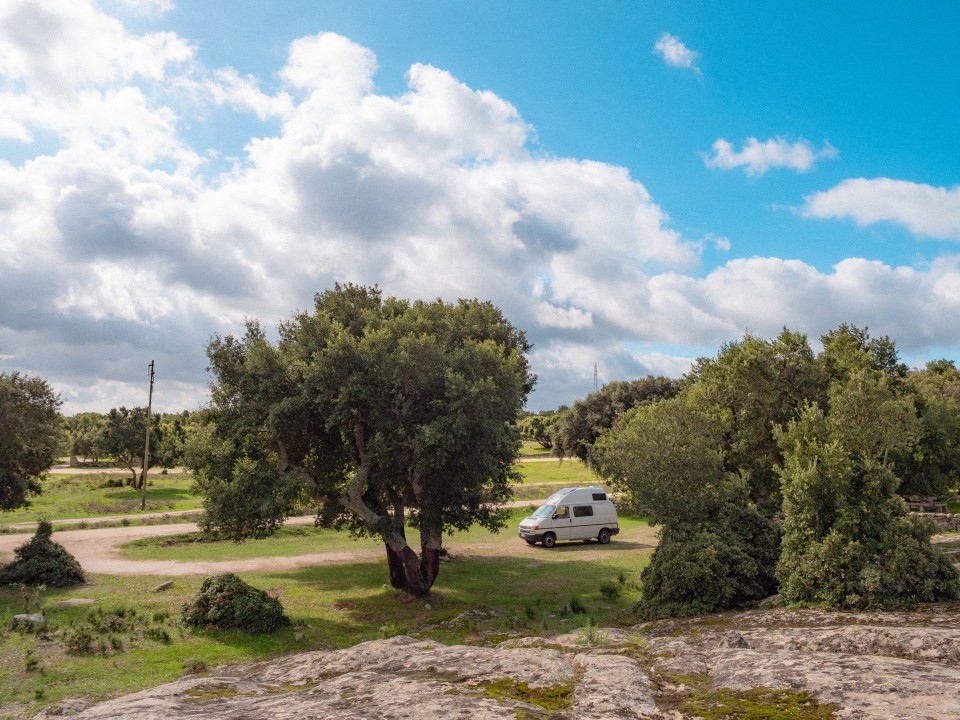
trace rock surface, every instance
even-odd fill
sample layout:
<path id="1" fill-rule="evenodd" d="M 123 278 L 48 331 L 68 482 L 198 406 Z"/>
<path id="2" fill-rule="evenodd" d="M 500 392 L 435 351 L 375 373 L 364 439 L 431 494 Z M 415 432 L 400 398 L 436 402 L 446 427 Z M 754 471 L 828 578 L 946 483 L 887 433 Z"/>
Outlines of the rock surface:
<path id="1" fill-rule="evenodd" d="M 960 719 L 960 606 L 938 606 L 916 612 L 850 613 L 782 609 L 747 611 L 554 637 L 511 640 L 494 647 L 452 646 L 405 637 L 367 642 L 345 650 L 308 652 L 244 666 L 222 668 L 85 708 L 77 701 L 46 710 L 40 717 L 163 719 L 356 718 L 581 718 L 595 720 L 642 718 L 679 720 L 693 717 L 690 700 L 700 698 L 716 704 L 719 690 L 745 691 L 764 688 L 802 693 L 832 707 L 836 719 Z"/>

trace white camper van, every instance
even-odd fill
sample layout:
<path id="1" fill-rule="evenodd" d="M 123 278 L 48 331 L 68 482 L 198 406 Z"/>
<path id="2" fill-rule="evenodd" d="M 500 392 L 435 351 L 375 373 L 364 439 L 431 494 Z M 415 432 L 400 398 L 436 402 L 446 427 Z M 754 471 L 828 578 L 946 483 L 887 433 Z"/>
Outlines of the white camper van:
<path id="1" fill-rule="evenodd" d="M 608 544 L 612 536 L 619 533 L 616 509 L 604 490 L 598 487 L 575 487 L 562 489 L 550 496 L 542 506 L 519 524 L 519 536 L 531 545 L 539 541 L 546 548 L 553 547 L 559 540 L 588 540 L 595 537 L 601 544 Z"/>

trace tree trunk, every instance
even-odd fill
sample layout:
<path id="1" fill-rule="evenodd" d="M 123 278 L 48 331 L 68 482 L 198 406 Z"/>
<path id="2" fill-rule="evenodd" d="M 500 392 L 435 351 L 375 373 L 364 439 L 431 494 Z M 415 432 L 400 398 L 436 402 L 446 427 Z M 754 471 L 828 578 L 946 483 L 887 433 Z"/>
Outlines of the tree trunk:
<path id="1" fill-rule="evenodd" d="M 439 570 L 439 550 L 424 550 L 422 558 L 418 558 L 417 554 L 408 545 L 398 551 L 385 544 L 391 583 L 392 587 L 404 591 L 417 598 L 424 598 L 428 596 Z"/>

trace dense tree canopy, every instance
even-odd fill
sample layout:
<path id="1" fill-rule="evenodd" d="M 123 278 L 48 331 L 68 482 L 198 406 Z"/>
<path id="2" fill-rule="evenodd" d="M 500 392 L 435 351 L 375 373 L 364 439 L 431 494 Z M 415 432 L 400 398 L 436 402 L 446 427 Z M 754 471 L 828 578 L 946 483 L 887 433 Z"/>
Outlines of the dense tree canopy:
<path id="1" fill-rule="evenodd" d="M 55 460 L 59 442 L 60 414 L 60 400 L 44 379 L 14 373 L 0 375 L 0 510 L 13 509 L 27 504 L 29 495 L 40 492 L 39 478 Z"/>
<path id="2" fill-rule="evenodd" d="M 725 469 L 723 441 L 728 434 L 731 417 L 728 411 L 700 406 L 688 393 L 678 397 L 638 407 L 624 414 L 614 428 L 600 437 L 594 449 L 594 460 L 601 473 L 614 484 L 625 501 L 661 527 L 659 544 L 641 577 L 643 597 L 636 610 L 643 619 L 710 612 L 770 595 L 777 588 L 774 574 L 780 537 L 772 523 L 752 506 L 744 478 Z"/>
<path id="3" fill-rule="evenodd" d="M 106 422 L 106 416 L 97 412 L 81 412 L 63 419 L 64 451 L 83 460 L 89 459 L 95 462 L 99 461 L 105 453 L 102 441 L 102 429 Z"/>
<path id="4" fill-rule="evenodd" d="M 143 465 L 147 423 L 147 408 L 143 407 L 128 408 L 123 406 L 109 410 L 100 431 L 99 445 L 105 452 L 130 470 L 132 484 L 138 487 L 143 480 L 143 474 L 138 478 L 136 468 Z M 147 469 L 157 462 L 158 450 L 161 446 L 160 416 L 154 415 L 151 419 L 150 453 L 147 459 Z"/>
<path id="5" fill-rule="evenodd" d="M 687 377 L 678 396 L 625 412 L 596 441 L 591 456 L 600 473 L 621 490 L 623 496 L 661 528 L 661 543 L 643 576 L 644 599 L 639 610 L 646 617 L 697 612 L 739 602 L 776 587 L 774 566 L 784 595 L 791 600 L 849 607 L 906 604 L 926 599 L 953 597 L 958 589 L 952 567 L 929 543 L 930 529 L 909 519 L 899 492 L 943 493 L 960 475 L 960 375 L 949 361 L 932 362 L 924 371 L 910 371 L 900 361 L 892 339 L 871 337 L 865 329 L 843 325 L 821 337 L 823 350 L 815 356 L 803 335 L 785 330 L 773 341 L 752 336 L 724 345 L 716 357 L 699 359 Z M 783 517 L 784 549 L 777 565 L 778 544 L 768 519 Z"/>
<path id="6" fill-rule="evenodd" d="M 907 516 L 904 502 L 896 493 L 898 482 L 891 458 L 905 453 L 917 440 L 919 424 L 910 398 L 896 395 L 887 378 L 858 371 L 832 386 L 828 412 L 811 404 L 777 436 L 786 457 L 782 468 L 784 527 L 783 550 L 777 571 L 783 596 L 790 602 L 820 603 L 845 608 L 894 607 L 920 602 L 957 598 L 960 593 L 956 569 L 945 556 L 930 546 L 931 528 Z"/>
<path id="7" fill-rule="evenodd" d="M 324 526 L 348 528 L 355 533 L 378 536 L 384 541 L 392 585 L 419 597 L 427 594 L 437 575 L 443 534 L 476 523 L 494 529 L 503 525 L 502 502 L 510 497 L 513 463 L 520 443 L 515 423 L 534 381 L 528 370 L 526 340 L 493 305 L 475 300 L 415 302 L 383 297 L 377 288 L 339 286 L 316 296 L 313 313 L 302 313 L 281 325 L 279 343 L 271 344 L 257 323 L 249 323 L 245 337 L 215 338 L 208 351 L 214 376 L 213 396 L 216 424 L 197 469 L 199 483 L 206 496 L 207 524 L 235 537 L 272 532 L 294 504 L 306 496 L 319 504 L 318 521 Z M 420 556 L 407 544 L 407 523 L 419 530 Z"/>
<path id="8" fill-rule="evenodd" d="M 769 510 L 775 509 L 779 502 L 778 481 L 774 469 L 781 457 L 773 433 L 774 428 L 794 417 L 798 408 L 811 401 L 822 402 L 826 392 L 823 372 L 804 336 L 784 329 L 775 340 L 767 340 L 748 334 L 740 341 L 725 344 L 715 358 L 702 358 L 696 362 L 688 377 L 688 392 L 694 405 L 728 413 L 729 420 L 723 444 L 726 470 L 742 475 L 749 483 L 751 497 Z"/>
<path id="9" fill-rule="evenodd" d="M 585 462 L 591 462 L 590 454 L 596 440 L 602 432 L 610 428 L 621 414 L 633 407 L 674 396 L 678 390 L 678 381 L 663 377 L 649 376 L 645 378 L 629 381 L 613 381 L 575 403 L 572 407 L 558 414 L 551 427 L 553 453 L 559 457 L 576 457 Z"/>

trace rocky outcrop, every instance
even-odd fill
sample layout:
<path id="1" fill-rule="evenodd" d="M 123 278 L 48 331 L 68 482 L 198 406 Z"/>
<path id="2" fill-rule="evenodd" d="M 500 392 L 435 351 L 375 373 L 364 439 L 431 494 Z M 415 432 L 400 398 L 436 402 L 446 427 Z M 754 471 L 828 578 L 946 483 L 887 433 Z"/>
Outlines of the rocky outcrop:
<path id="1" fill-rule="evenodd" d="M 843 613 L 779 608 L 643 624 L 627 629 L 593 630 L 551 638 L 512 639 L 495 647 L 452 646 L 406 637 L 367 642 L 345 650 L 296 654 L 246 666 L 223 668 L 82 709 L 76 703 L 46 710 L 46 714 L 87 720 L 136 717 L 140 720 L 263 718 L 467 718 L 474 720 L 509 718 L 579 718 L 598 720 L 623 718 L 680 719 L 697 717 L 696 708 L 734 702 L 752 703 L 795 702 L 816 713 L 789 717 L 860 719 L 960 719 L 960 607 L 943 606 L 902 613 Z"/>

